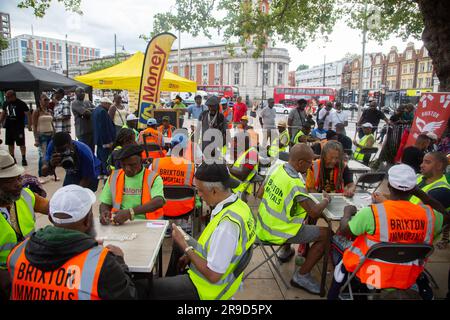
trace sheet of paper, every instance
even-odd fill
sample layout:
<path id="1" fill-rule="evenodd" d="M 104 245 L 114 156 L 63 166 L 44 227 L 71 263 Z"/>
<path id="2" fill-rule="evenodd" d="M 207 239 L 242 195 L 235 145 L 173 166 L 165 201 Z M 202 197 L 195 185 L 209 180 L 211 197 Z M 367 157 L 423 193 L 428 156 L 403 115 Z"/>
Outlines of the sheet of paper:
<path id="1" fill-rule="evenodd" d="M 165 222 L 147 222 L 147 228 L 163 228 L 165 226 Z"/>

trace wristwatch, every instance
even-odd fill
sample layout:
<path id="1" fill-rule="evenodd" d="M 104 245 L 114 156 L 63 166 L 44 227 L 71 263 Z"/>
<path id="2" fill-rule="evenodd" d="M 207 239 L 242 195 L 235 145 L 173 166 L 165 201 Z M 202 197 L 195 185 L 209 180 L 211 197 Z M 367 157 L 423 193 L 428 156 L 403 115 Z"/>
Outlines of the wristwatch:
<path id="1" fill-rule="evenodd" d="M 132 208 L 130 208 L 129 211 L 131 218 L 130 219 L 131 221 L 134 220 L 135 212 L 134 214 L 134 209 Z"/>
<path id="2" fill-rule="evenodd" d="M 184 251 L 184 253 L 186 256 L 189 250 L 193 250 L 195 249 L 191 246 L 188 246 Z"/>

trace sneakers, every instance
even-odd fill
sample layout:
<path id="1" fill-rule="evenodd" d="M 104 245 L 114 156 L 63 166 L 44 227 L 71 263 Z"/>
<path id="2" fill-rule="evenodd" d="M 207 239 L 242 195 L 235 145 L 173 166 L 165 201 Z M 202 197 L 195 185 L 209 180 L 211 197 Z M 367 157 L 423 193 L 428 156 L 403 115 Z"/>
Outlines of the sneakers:
<path id="1" fill-rule="evenodd" d="M 289 246 L 289 247 L 287 250 L 285 246 L 283 246 L 277 254 L 277 256 L 282 263 L 288 262 L 293 256 L 295 254 L 295 250 Z"/>
<path id="2" fill-rule="evenodd" d="M 320 284 L 312 277 L 310 273 L 303 275 L 301 275 L 296 271 L 293 276 L 290 283 L 294 287 L 302 289 L 312 294 L 319 295 L 320 293 Z"/>

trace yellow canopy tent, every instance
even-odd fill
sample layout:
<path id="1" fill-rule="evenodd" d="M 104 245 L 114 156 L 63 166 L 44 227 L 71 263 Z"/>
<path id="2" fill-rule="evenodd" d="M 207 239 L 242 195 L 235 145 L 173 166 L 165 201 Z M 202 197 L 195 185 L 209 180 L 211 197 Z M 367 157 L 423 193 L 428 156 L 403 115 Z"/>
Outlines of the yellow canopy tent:
<path id="1" fill-rule="evenodd" d="M 96 89 L 112 89 L 134 91 L 139 91 L 144 59 L 144 54 L 139 51 L 128 59 L 118 64 L 106 69 L 91 73 L 75 77 L 76 80 L 89 85 Z M 181 92 L 197 92 L 197 86 L 196 82 L 186 79 L 166 70 L 160 88 L 161 91 Z"/>

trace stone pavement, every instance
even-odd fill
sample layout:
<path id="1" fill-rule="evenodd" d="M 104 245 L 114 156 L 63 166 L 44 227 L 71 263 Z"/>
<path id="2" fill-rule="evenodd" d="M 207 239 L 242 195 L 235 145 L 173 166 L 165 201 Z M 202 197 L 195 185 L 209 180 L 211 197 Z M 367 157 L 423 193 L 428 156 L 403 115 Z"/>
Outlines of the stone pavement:
<path id="1" fill-rule="evenodd" d="M 291 287 L 286 289 L 281 281 L 275 273 L 272 266 L 266 263 L 254 272 L 245 280 L 242 290 L 235 295 L 236 299 L 268 300 L 289 299 L 299 300 L 302 299 L 320 299 L 320 296 L 312 295 L 303 290 Z M 435 279 L 439 286 L 439 289 L 434 289 L 435 298 L 444 298 L 447 292 L 447 280 L 450 263 L 450 249 L 440 250 L 436 248 L 427 265 L 427 268 Z M 28 168 L 26 166 L 26 172 L 33 175 L 37 175 L 37 169 L 38 157 L 37 148 L 33 146 L 34 139 L 31 132 L 26 132 Z M 290 262 L 280 265 L 276 262 L 278 267 L 287 283 L 289 283 L 295 268 L 294 258 Z M 172 243 L 171 239 L 164 239 L 163 254 L 164 272 L 169 261 Z M 51 181 L 44 185 L 49 197 L 62 185 L 62 181 L 59 182 Z M 254 251 L 252 260 L 248 266 L 249 270 L 258 264 L 262 258 L 262 253 L 259 248 Z M 37 221 L 37 228 L 49 224 L 48 217 L 39 215 Z M 250 196 L 248 202 L 252 209 L 256 215 L 258 206 L 256 199 Z M 314 276 L 318 281 L 320 278 L 320 272 L 319 267 L 315 267 L 313 271 Z M 331 284 L 332 268 L 330 264 L 327 279 L 327 286 Z M 64 176 L 63 170 L 59 167 L 56 172 L 62 180 Z M 97 202 L 94 207 L 94 214 L 98 219 L 98 207 L 99 203 Z M 348 130 L 348 135 L 352 138 L 354 131 L 354 127 Z M 418 298 L 413 294 L 408 294 L 402 298 Z M 16 147 L 16 158 L 20 159 L 20 151 Z M 96 194 L 99 197 L 101 190 L 101 184 Z M 7 149 L 6 145 L 0 145 L 0 149 Z M 2 131 L 2 139 L 4 137 L 3 130 Z M 323 264 L 319 263 L 320 269 Z"/>

